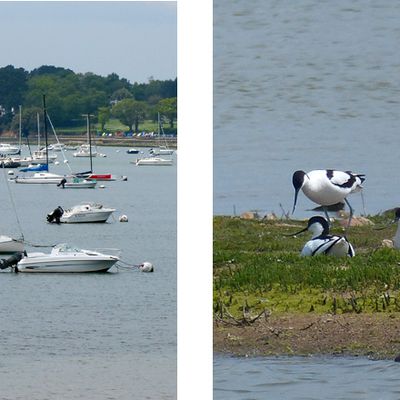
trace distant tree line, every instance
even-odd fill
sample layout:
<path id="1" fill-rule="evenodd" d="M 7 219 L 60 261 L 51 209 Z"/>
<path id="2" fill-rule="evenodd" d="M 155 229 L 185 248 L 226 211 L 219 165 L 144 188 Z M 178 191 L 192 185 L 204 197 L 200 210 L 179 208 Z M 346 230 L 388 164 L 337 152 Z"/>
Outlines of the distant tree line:
<path id="1" fill-rule="evenodd" d="M 158 113 L 162 114 L 173 131 L 177 116 L 177 79 L 161 81 L 150 78 L 148 83 L 132 83 L 114 73 L 104 77 L 89 72 L 85 73 L 75 73 L 71 70 L 60 67 L 44 65 L 29 72 L 24 69 L 9 65 L 0 69 L 0 132 L 11 129 L 15 130 L 19 122 L 19 106 L 22 105 L 22 129 L 25 136 L 37 131 L 37 113 L 41 114 L 42 104 L 42 94 L 46 95 L 47 110 L 54 125 L 60 127 L 72 127 L 82 125 L 82 114 L 92 113 L 103 129 L 110 118 L 116 118 L 131 131 L 138 132 L 140 123 L 145 119 L 152 119 L 156 121 Z"/>

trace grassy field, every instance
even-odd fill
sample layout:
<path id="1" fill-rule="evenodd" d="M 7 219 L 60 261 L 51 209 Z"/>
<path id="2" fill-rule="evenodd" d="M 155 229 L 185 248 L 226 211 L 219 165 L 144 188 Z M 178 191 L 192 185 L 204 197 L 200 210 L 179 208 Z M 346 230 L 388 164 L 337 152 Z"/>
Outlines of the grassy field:
<path id="1" fill-rule="evenodd" d="M 395 232 L 396 224 L 385 230 L 374 230 L 374 227 L 382 226 L 394 217 L 393 213 L 368 217 L 375 225 L 351 227 L 348 236 L 355 249 L 356 254 L 355 258 L 336 258 L 324 256 L 312 257 L 300 257 L 300 251 L 310 236 L 309 232 L 295 237 L 286 237 L 285 234 L 293 233 L 306 226 L 305 221 L 283 220 L 246 220 L 235 217 L 214 217 L 214 313 L 222 318 L 225 314 L 240 317 L 245 313 L 255 315 L 265 310 L 277 313 L 330 313 L 334 314 L 355 313 L 384 313 L 400 311 L 400 250 L 382 247 L 382 240 L 392 238 Z M 343 228 L 335 221 L 331 230 L 332 234 L 343 234 Z"/>

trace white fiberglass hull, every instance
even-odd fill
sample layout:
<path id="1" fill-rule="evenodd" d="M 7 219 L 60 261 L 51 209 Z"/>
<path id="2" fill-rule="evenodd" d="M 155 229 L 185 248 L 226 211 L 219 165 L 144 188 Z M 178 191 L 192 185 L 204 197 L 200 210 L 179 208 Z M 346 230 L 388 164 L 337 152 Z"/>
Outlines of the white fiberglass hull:
<path id="1" fill-rule="evenodd" d="M 168 166 L 173 165 L 173 160 L 158 158 L 160 157 L 151 157 L 149 158 L 144 158 L 136 160 L 136 165 L 139 166 L 158 166 L 156 165 L 163 166 Z"/>
<path id="2" fill-rule="evenodd" d="M 59 184 L 64 177 L 64 176 L 59 175 L 50 173 L 42 172 L 44 173 L 36 173 L 32 176 L 20 177 L 16 177 L 15 180 L 16 183 L 29 184 Z"/>
<path id="3" fill-rule="evenodd" d="M 76 189 L 80 189 L 95 188 L 95 187 L 97 183 L 96 181 L 84 181 L 80 182 L 68 182 L 64 184 L 63 188 Z"/>
<path id="4" fill-rule="evenodd" d="M 60 219 L 60 222 L 65 223 L 89 223 L 102 222 L 106 222 L 109 216 L 116 210 L 112 209 L 110 210 L 104 210 L 85 212 L 70 212 L 66 211 Z"/>
<path id="5" fill-rule="evenodd" d="M 0 235 L 0 253 L 6 253 L 21 252 L 25 249 L 23 243 L 12 238 L 4 235 Z"/>
<path id="6" fill-rule="evenodd" d="M 31 253 L 18 262 L 17 266 L 18 272 L 34 272 L 57 273 L 76 273 L 99 272 L 105 272 L 113 266 L 119 259 L 118 257 L 84 250 L 76 252 L 60 252 L 58 253 L 53 250 L 50 254 L 38 253 Z"/>

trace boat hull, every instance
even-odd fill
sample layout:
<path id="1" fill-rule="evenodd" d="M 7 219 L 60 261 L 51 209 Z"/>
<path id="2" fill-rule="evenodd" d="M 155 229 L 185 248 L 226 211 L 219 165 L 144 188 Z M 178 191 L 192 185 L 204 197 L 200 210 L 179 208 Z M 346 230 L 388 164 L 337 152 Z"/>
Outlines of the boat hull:
<path id="1" fill-rule="evenodd" d="M 135 164 L 138 166 L 169 166 L 173 165 L 173 160 L 158 158 L 144 158 L 136 160 Z"/>
<path id="2" fill-rule="evenodd" d="M 24 250 L 24 246 L 22 242 L 15 240 L 12 238 L 7 236 L 1 235 L 0 236 L 0 253 L 8 253 L 21 252 Z"/>
<path id="3" fill-rule="evenodd" d="M 89 223 L 106 222 L 109 217 L 115 210 L 98 212 L 84 213 L 74 213 L 70 214 L 66 213 L 60 218 L 60 222 L 65 223 Z"/>
<path id="4" fill-rule="evenodd" d="M 32 176 L 26 177 L 16 177 L 15 180 L 16 183 L 27 184 L 59 184 L 64 177 L 59 175 L 47 173 L 37 173 Z"/>
<path id="5" fill-rule="evenodd" d="M 108 256 L 92 256 L 89 260 L 85 257 L 73 256 L 61 257 L 57 260 L 49 260 L 47 256 L 39 257 L 34 257 L 30 258 L 29 255 L 18 262 L 17 267 L 19 272 L 35 273 L 77 273 L 100 272 L 106 272 L 118 261 L 118 257 Z"/>
<path id="6" fill-rule="evenodd" d="M 84 182 L 68 182 L 61 186 L 60 187 L 67 189 L 94 189 L 97 183 L 96 181 L 88 181 Z"/>

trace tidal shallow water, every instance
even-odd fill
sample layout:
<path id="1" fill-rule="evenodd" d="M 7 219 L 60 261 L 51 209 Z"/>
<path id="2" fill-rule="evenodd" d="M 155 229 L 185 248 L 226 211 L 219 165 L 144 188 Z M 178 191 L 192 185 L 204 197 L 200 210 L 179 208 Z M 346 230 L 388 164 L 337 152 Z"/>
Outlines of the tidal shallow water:
<path id="1" fill-rule="evenodd" d="M 297 400 L 318 400 L 322 399 L 331 400 L 395 400 L 400 398 L 400 389 L 397 384 L 400 364 L 390 361 L 373 361 L 363 358 L 341 357 L 270 357 L 242 358 L 216 355 L 214 359 L 214 400 L 259 400 L 274 399 Z"/>
<path id="2" fill-rule="evenodd" d="M 128 155 L 125 148 L 102 147 L 98 150 L 107 154 L 107 158 L 94 158 L 94 171 L 98 173 L 107 172 L 128 177 L 128 181 L 100 182 L 105 188 L 75 190 L 58 188 L 54 185 L 23 185 L 5 181 L 6 176 L 0 170 L 0 234 L 19 236 L 18 218 L 26 241 L 32 244 L 47 245 L 65 242 L 89 249 L 119 249 L 121 259 L 131 264 L 149 261 L 154 264 L 155 272 L 146 274 L 135 270 L 119 270 L 114 267 L 106 274 L 16 274 L 4 271 L 0 273 L 1 328 L 0 343 L 0 400 L 31 399 L 176 399 L 176 389 L 176 165 L 169 167 L 138 167 L 128 162 L 138 155 Z M 118 209 L 106 224 L 47 224 L 46 215 L 59 205 L 66 208 L 84 201 L 93 201 Z M 88 158 L 75 158 L 66 151 L 72 171 L 89 170 Z M 66 166 L 62 163 L 57 166 L 50 166 L 51 172 L 68 173 Z M 120 223 L 117 217 L 126 213 L 130 222 Z M 51 249 L 28 247 L 28 250 L 47 251 Z M 17 211 L 17 218 L 13 210 L 12 201 Z"/>
<path id="3" fill-rule="evenodd" d="M 214 214 L 231 214 L 251 210 L 282 214 L 282 207 L 286 212 L 292 209 L 294 192 L 291 180 L 294 171 L 331 168 L 367 174 L 364 186 L 365 208 L 358 193 L 349 198 L 357 213 L 373 214 L 399 205 L 397 188 L 400 183 L 397 150 L 400 144 L 399 128 L 400 84 L 398 77 L 400 65 L 400 53 L 396 51 L 400 36 L 398 21 L 400 14 L 400 3 L 386 0 L 378 2 L 348 1 L 273 1 L 215 0 L 214 8 Z M 295 217 L 310 217 L 309 209 L 316 206 L 301 194 Z"/>

